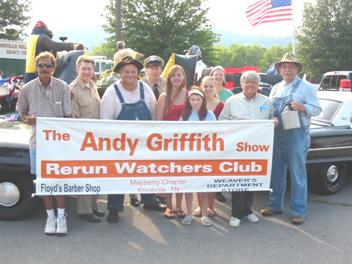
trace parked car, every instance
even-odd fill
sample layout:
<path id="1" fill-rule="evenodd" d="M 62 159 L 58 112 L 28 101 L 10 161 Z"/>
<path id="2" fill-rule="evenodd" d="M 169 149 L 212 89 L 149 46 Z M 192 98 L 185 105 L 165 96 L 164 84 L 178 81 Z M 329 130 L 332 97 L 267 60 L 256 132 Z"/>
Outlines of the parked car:
<path id="1" fill-rule="evenodd" d="M 111 70 L 113 67 L 113 61 L 104 56 L 93 56 L 93 57 L 95 64 L 95 73 L 96 77 L 99 77 L 101 73 L 106 72 L 104 71 Z"/>
<path id="2" fill-rule="evenodd" d="M 340 82 L 340 81 L 345 79 L 352 80 L 352 71 L 332 71 L 330 72 L 326 72 L 323 76 L 320 82 L 319 89 L 320 90 L 326 90 L 324 91 L 331 90 L 339 90 Z"/>
<path id="3" fill-rule="evenodd" d="M 310 130 L 311 138 L 311 144 L 307 159 L 308 177 L 310 189 L 322 194 L 333 194 L 338 192 L 343 186 L 349 171 L 352 167 L 352 93 L 333 91 L 318 91 L 318 97 L 323 110 L 319 116 L 313 117 Z"/>
<path id="4" fill-rule="evenodd" d="M 32 197 L 34 190 L 33 181 L 30 174 L 30 162 L 28 145 L 30 132 L 30 127 L 18 121 L 6 121 L 0 120 L 0 172 L 0 218 L 10 220 L 23 218 L 26 215 L 33 211 L 36 204 L 36 199 Z"/>

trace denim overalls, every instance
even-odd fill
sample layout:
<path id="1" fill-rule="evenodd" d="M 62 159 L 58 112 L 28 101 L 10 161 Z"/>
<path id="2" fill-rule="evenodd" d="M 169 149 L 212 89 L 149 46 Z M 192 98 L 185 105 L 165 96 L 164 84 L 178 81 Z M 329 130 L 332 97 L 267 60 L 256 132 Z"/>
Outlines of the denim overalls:
<path id="1" fill-rule="evenodd" d="M 145 99 L 143 83 L 139 81 L 140 96 L 140 100 L 135 103 L 127 104 L 124 99 L 116 83 L 114 86 L 116 94 L 121 104 L 121 109 L 120 113 L 116 119 L 117 120 L 152 120 L 152 116 L 150 111 L 147 106 L 144 99 Z M 119 211 L 123 211 L 124 194 L 115 194 L 113 195 L 108 195 L 108 209 L 116 209 Z M 141 194 L 143 204 L 150 204 L 154 202 L 155 198 L 154 194 Z"/>
<path id="2" fill-rule="evenodd" d="M 291 178 L 291 195 L 289 205 L 292 216 L 305 216 L 307 212 L 307 174 L 305 165 L 306 161 L 306 157 L 310 143 L 310 138 L 308 128 L 307 129 L 301 121 L 301 128 L 287 130 L 283 130 L 282 125 L 275 129 L 273 157 L 273 163 L 271 181 L 271 187 L 273 191 L 270 195 L 269 207 L 278 212 L 282 212 L 284 209 L 284 199 L 286 188 L 286 173 L 288 167 Z M 300 81 L 296 81 L 292 86 L 289 96 L 281 97 L 270 97 L 274 107 L 274 116 L 280 120 L 280 116 L 287 104 L 293 100 L 295 100 L 294 95 L 295 92 L 298 88 Z"/>

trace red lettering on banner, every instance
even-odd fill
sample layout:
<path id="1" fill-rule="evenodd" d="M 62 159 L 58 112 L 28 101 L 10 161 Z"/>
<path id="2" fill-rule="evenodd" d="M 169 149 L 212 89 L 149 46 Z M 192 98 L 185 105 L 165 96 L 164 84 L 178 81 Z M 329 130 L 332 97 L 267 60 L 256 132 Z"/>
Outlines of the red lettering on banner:
<path id="1" fill-rule="evenodd" d="M 48 140 L 57 141 L 66 141 L 70 140 L 70 134 L 66 133 L 62 133 L 58 132 L 55 130 L 43 130 L 44 136 L 44 138 L 47 142 Z"/>
<path id="2" fill-rule="evenodd" d="M 176 133 L 170 138 L 164 138 L 162 134 L 154 133 L 149 135 L 147 139 L 147 148 L 152 151 L 204 151 L 208 152 L 213 151 L 213 152 L 220 151 L 224 151 L 224 139 L 220 137 L 215 133 L 203 135 L 202 133 Z"/>
<path id="3" fill-rule="evenodd" d="M 235 146 L 237 146 L 236 149 L 238 152 L 268 152 L 270 145 L 252 144 L 248 144 L 248 142 L 240 142 Z"/>

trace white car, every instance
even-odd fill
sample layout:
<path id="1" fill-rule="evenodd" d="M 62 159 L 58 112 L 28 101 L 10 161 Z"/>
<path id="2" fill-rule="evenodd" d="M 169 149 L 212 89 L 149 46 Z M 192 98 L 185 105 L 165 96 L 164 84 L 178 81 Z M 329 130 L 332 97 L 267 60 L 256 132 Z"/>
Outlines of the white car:
<path id="1" fill-rule="evenodd" d="M 94 60 L 95 64 L 95 74 L 98 78 L 100 74 L 105 71 L 108 70 L 112 69 L 114 63 L 113 62 L 113 61 L 104 56 L 92 56 Z"/>

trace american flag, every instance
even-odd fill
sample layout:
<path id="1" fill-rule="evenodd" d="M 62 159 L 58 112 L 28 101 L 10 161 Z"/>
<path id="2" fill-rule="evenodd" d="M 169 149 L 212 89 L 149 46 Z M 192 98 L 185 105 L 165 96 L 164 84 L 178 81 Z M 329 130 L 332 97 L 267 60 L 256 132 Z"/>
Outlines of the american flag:
<path id="1" fill-rule="evenodd" d="M 246 9 L 246 15 L 250 25 L 253 26 L 265 23 L 284 21 L 292 20 L 292 0 L 260 0 L 250 5 Z"/>

